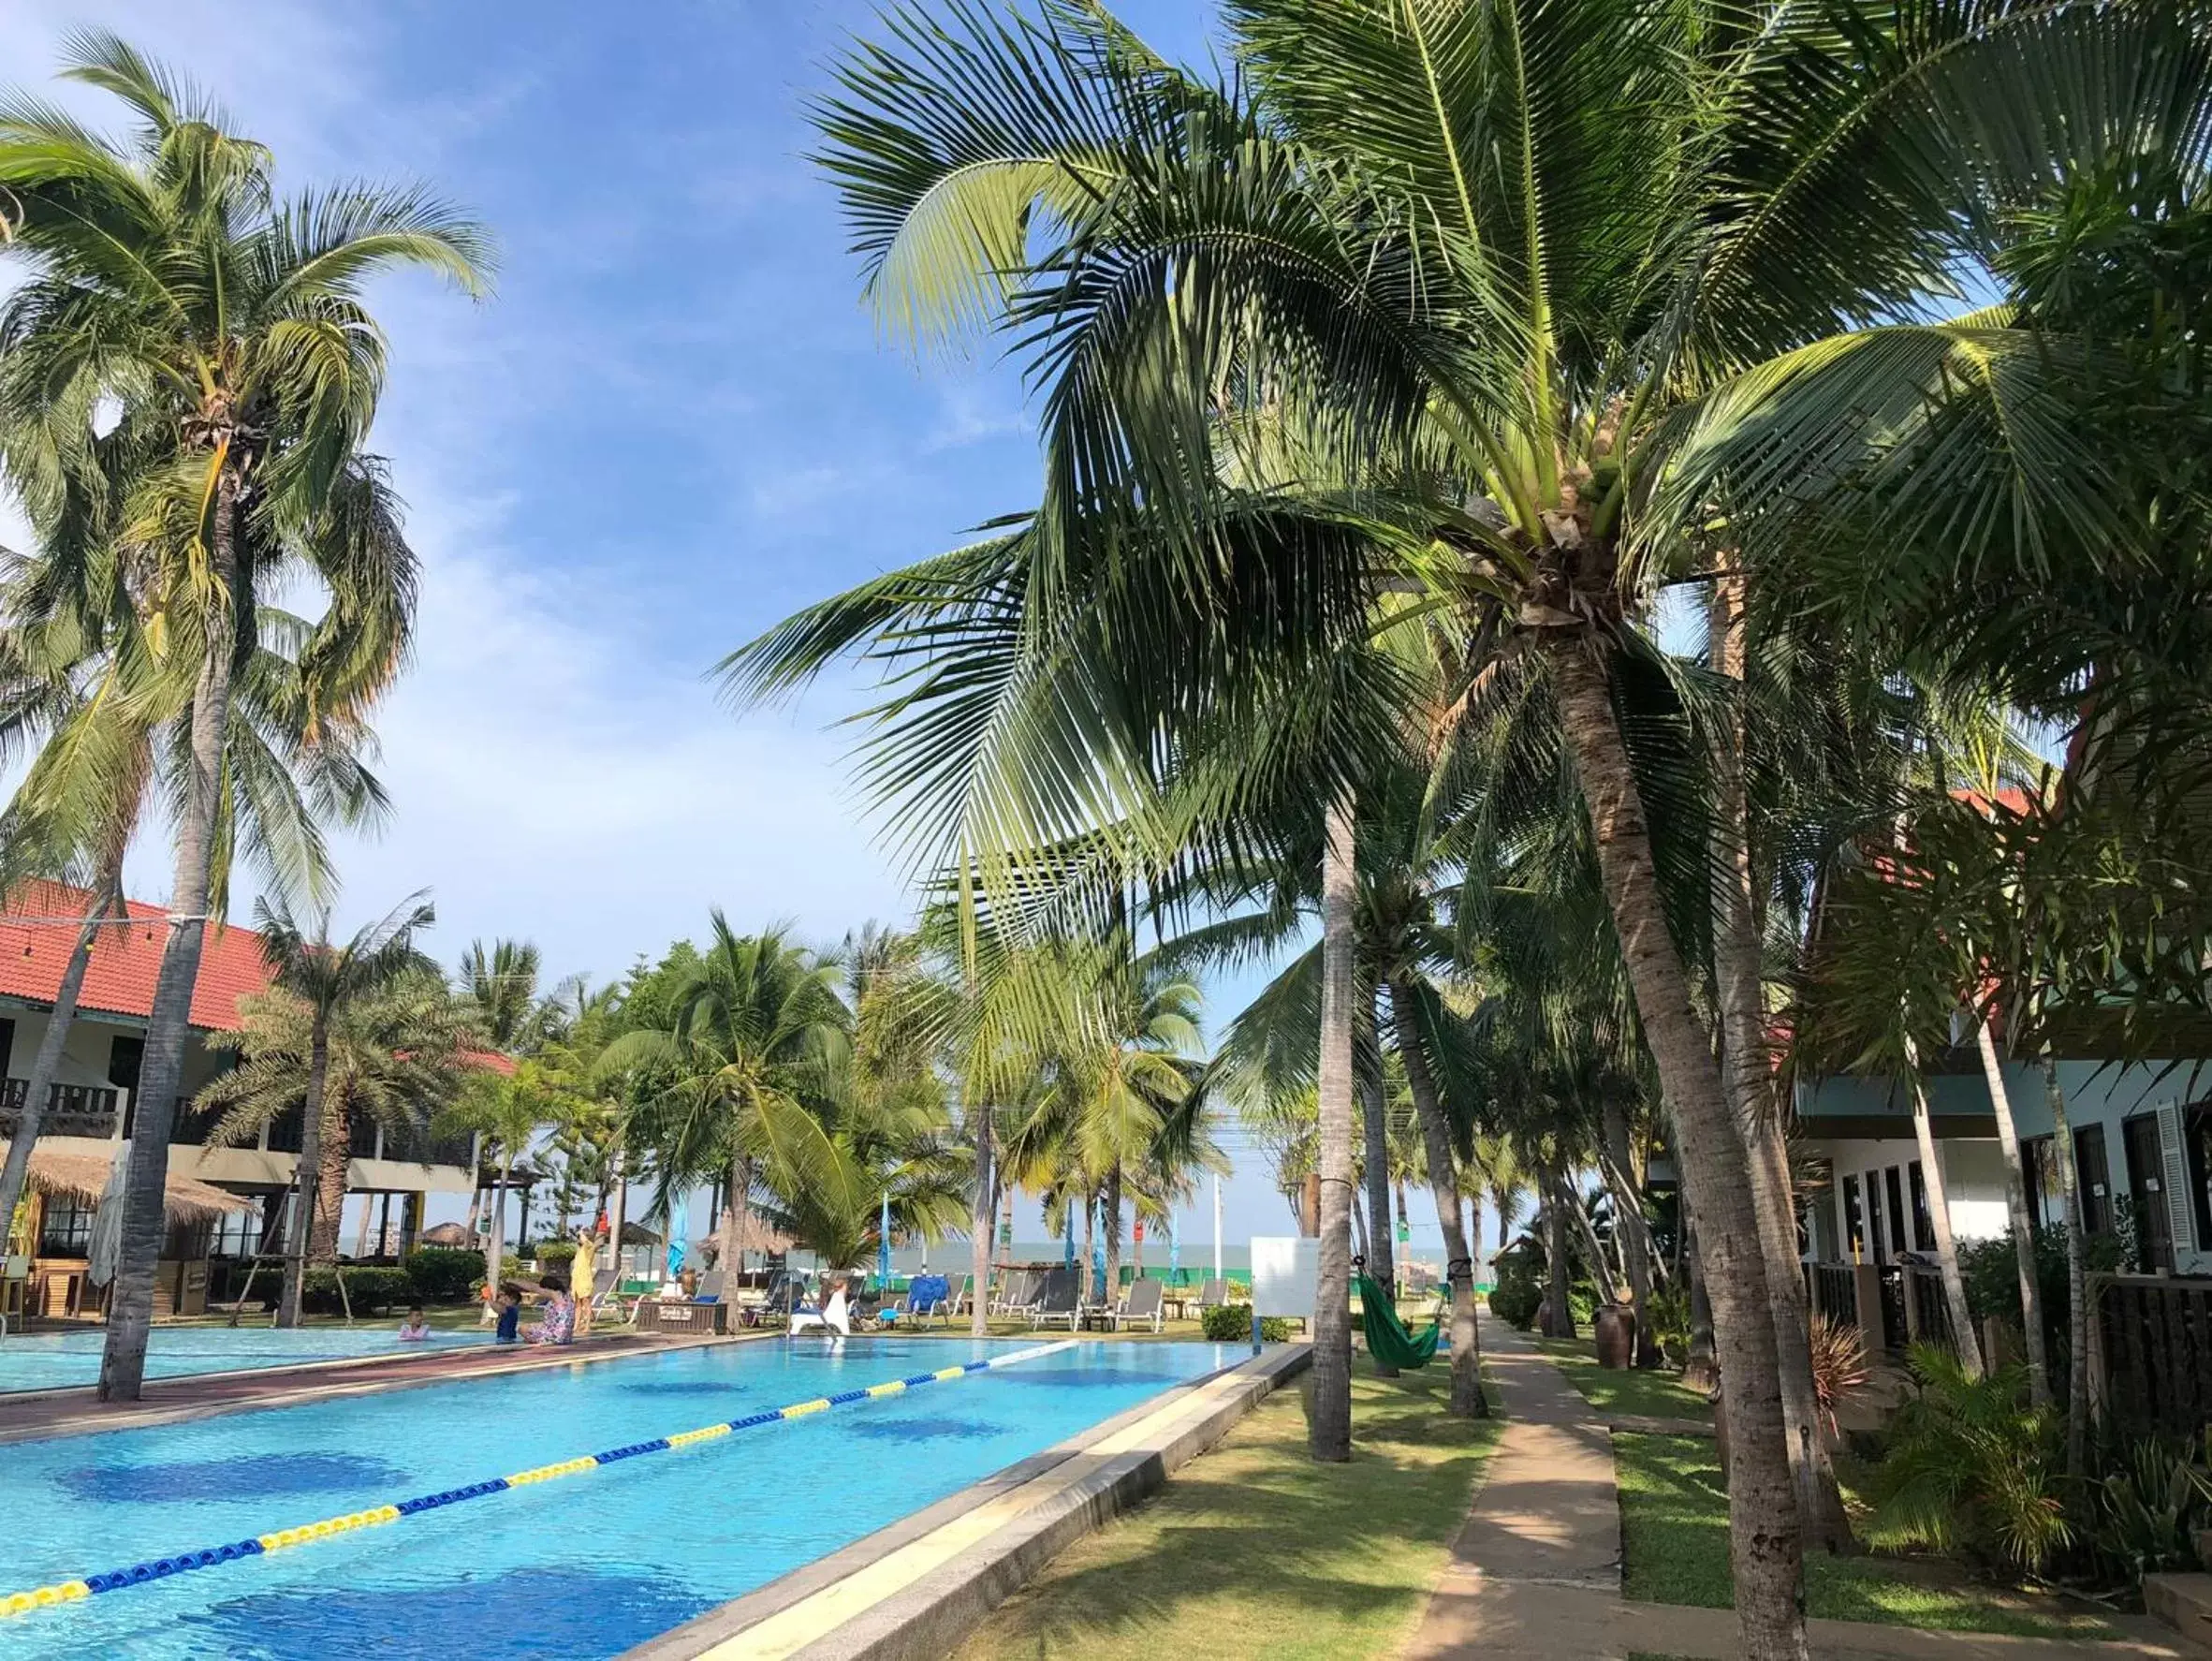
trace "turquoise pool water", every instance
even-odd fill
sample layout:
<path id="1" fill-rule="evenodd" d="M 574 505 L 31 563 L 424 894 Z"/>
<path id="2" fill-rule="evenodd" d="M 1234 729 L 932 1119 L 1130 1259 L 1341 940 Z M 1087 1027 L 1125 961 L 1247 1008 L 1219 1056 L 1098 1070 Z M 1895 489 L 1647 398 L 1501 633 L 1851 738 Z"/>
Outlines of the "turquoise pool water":
<path id="1" fill-rule="evenodd" d="M 608 1657 L 1238 1355 L 1223 1345 L 1082 1344 L 1026 1361 L 469 1501 L 289 1551 L 252 1557 L 0 1622 L 0 1658 L 227 1656 L 255 1661 L 345 1656 Z M 223 1543 L 1029 1345 L 916 1339 L 799 1339 L 648 1356 L 0 1449 L 0 1513 L 10 1519 L 2 1594 Z"/>
<path id="2" fill-rule="evenodd" d="M 389 1353 L 402 1348 L 394 1337 L 399 1322 L 395 1320 L 355 1328 L 315 1327 L 298 1329 L 155 1327 L 150 1336 L 146 1376 L 160 1377 L 246 1371 Z M 79 1333 L 0 1337 L 0 1394 L 89 1385 L 97 1382 L 105 1330 L 92 1329 Z M 490 1342 L 488 1330 L 434 1333 L 429 1345 L 450 1348 Z"/>

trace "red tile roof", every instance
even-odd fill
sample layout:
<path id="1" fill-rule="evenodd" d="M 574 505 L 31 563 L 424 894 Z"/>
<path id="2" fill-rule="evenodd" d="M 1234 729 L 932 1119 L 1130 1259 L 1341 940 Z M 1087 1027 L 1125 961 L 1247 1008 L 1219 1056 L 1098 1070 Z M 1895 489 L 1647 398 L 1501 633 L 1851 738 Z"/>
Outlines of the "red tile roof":
<path id="1" fill-rule="evenodd" d="M 36 881 L 23 884 L 0 901 L 0 994 L 50 1005 L 54 1001 L 83 914 L 92 898 L 86 891 L 57 883 Z M 148 1019 L 165 941 L 167 906 L 126 901 L 130 923 L 103 926 L 92 952 L 80 999 L 82 1009 Z M 256 932 L 233 925 L 211 925 L 206 933 L 190 1014 L 192 1024 L 204 1029 L 237 1030 L 241 1024 L 236 1004 L 242 995 L 265 992 L 272 979 Z"/>

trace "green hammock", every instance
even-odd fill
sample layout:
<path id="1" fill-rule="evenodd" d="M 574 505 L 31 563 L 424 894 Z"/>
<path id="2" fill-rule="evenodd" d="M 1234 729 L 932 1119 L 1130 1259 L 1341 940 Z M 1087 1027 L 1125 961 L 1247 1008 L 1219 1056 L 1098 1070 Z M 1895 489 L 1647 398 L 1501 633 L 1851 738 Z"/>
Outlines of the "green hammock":
<path id="1" fill-rule="evenodd" d="M 1397 1314 L 1390 1289 L 1362 1274 L 1357 1277 L 1365 1334 L 1370 1353 L 1379 1361 L 1400 1370 L 1417 1370 L 1427 1366 L 1438 1351 L 1441 1330 L 1441 1316 L 1431 1321 L 1424 1331 L 1416 1333 L 1407 1328 Z"/>

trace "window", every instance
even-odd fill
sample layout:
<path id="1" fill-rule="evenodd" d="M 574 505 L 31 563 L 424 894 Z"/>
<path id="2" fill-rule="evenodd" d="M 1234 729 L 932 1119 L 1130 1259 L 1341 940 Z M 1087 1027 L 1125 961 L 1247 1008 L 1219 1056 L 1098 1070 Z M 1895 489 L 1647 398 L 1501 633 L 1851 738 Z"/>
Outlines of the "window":
<path id="1" fill-rule="evenodd" d="M 1891 1256 L 1906 1250 L 1906 1213 L 1899 1168 L 1893 1166 L 1884 1171 L 1887 1203 L 1886 1214 L 1889 1227 Z"/>
<path id="2" fill-rule="evenodd" d="M 1936 1249 L 1936 1239 L 1922 1163 L 1915 1159 L 1909 1166 L 1908 1173 L 1912 1205 L 1914 1249 L 1930 1253 Z"/>
<path id="3" fill-rule="evenodd" d="M 44 1206 L 37 1247 L 38 1255 L 66 1257 L 88 1257 L 95 1207 L 69 1199 L 50 1196 Z"/>
<path id="4" fill-rule="evenodd" d="M 1862 1210 L 1860 1179 L 1855 1173 L 1844 1176 L 1841 1186 L 1843 1203 L 1846 1256 L 1850 1261 L 1857 1262 L 1867 1256 L 1865 1220 Z"/>
<path id="5" fill-rule="evenodd" d="M 2088 1125 L 2073 1132 L 2077 1188 L 2084 1229 L 2092 1235 L 2109 1232 L 2112 1227 L 2112 1198 L 2104 1133 L 2102 1125 Z"/>
<path id="6" fill-rule="evenodd" d="M 2170 1211 L 2164 1189 L 2165 1171 L 2159 1124 L 2156 1114 L 2145 1114 L 2123 1120 L 2122 1130 L 2130 1195 L 2137 1239 L 2137 1270 L 2142 1272 L 2172 1271 L 2175 1266 Z"/>
<path id="7" fill-rule="evenodd" d="M 1885 1263 L 1888 1258 L 1889 1238 L 1884 1219 L 1879 1171 L 1870 1171 L 1866 1174 L 1866 1192 L 1868 1220 L 1868 1228 L 1870 1259 L 1877 1263 Z"/>
<path id="8" fill-rule="evenodd" d="M 12 1069 L 12 1050 L 15 1028 L 15 1021 L 11 1018 L 0 1019 L 0 1076 L 5 1076 Z"/>
<path id="9" fill-rule="evenodd" d="M 251 1257 L 258 1248 L 263 1226 L 260 1212 L 226 1212 L 215 1222 L 210 1242 L 210 1256 L 221 1257 Z"/>
<path id="10" fill-rule="evenodd" d="M 2212 1103 L 2197 1103 L 2183 1110 L 2185 1150 L 2190 1185 L 2196 1249 L 2212 1251 Z"/>
<path id="11" fill-rule="evenodd" d="M 267 1128 L 266 1147 L 272 1152 L 300 1153 L 304 1113 L 301 1106 L 294 1106 L 286 1109 L 271 1121 Z"/>

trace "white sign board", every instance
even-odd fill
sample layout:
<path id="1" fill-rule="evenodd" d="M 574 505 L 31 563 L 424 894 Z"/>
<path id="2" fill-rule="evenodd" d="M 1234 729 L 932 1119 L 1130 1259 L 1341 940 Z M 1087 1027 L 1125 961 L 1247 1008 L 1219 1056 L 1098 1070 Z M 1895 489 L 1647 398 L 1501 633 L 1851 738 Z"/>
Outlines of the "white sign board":
<path id="1" fill-rule="evenodd" d="M 1255 1313 L 1263 1316 L 1283 1316 L 1311 1320 L 1315 1311 L 1319 1239 L 1295 1237 L 1253 1237 L 1250 1242 Z"/>

